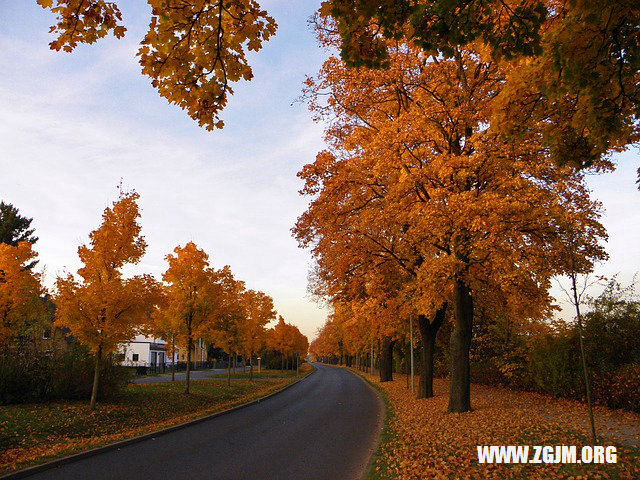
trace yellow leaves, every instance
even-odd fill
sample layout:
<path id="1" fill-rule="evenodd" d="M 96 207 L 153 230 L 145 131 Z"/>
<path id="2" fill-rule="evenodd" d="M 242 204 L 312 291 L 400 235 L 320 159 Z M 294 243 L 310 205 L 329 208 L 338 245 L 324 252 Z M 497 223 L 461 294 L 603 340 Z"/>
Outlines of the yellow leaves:
<path id="1" fill-rule="evenodd" d="M 286 323 L 283 317 L 279 315 L 277 324 L 267 332 L 267 347 L 279 352 L 284 356 L 295 354 L 306 355 L 309 346 L 307 337 L 302 334 L 296 326 Z"/>
<path id="2" fill-rule="evenodd" d="M 246 58 L 246 50 L 257 51 L 276 33 L 277 25 L 255 0 L 149 0 L 152 12 L 148 31 L 141 43 L 138 53 L 143 74 L 149 76 L 152 84 L 165 99 L 183 109 L 201 126 L 209 130 L 225 127 L 219 116 L 233 91 L 230 84 L 242 80 L 249 81 L 254 76 Z M 123 38 L 127 29 L 119 23 L 123 18 L 116 2 L 104 0 L 36 0 L 39 5 L 55 14 L 57 22 L 49 31 L 58 36 L 49 44 L 52 50 L 71 52 L 79 43 L 91 44 L 111 33 L 117 38 Z"/>
<path id="3" fill-rule="evenodd" d="M 37 254 L 33 251 L 31 242 L 19 242 L 17 246 L 0 243 L 0 344 L 9 338 L 24 332 L 33 322 L 37 323 L 38 315 L 43 309 L 43 305 L 39 298 L 43 293 L 43 289 L 40 283 L 40 274 L 34 272 L 26 267 L 37 258 Z"/>
<path id="4" fill-rule="evenodd" d="M 154 15 L 151 20 L 149 30 L 138 53 L 143 73 L 151 78 L 153 86 L 157 88 L 161 96 L 185 110 L 201 126 L 209 130 L 225 126 L 218 114 L 226 106 L 228 95 L 234 92 L 229 84 L 242 80 L 249 81 L 253 75 L 245 55 L 245 48 L 256 51 L 275 33 L 276 23 L 253 0 L 207 1 L 186 2 L 182 0 L 150 0 Z"/>
<path id="5" fill-rule="evenodd" d="M 405 378 L 378 384 L 389 399 L 393 413 L 390 422 L 390 435 L 382 444 L 382 454 L 374 467 L 400 479 L 451 478 L 482 480 L 489 478 L 534 479 L 563 478 L 613 478 L 636 479 L 640 474 L 640 461 L 637 450 L 619 448 L 618 451 L 628 450 L 627 454 L 618 455 L 618 464 L 601 465 L 523 464 L 478 464 L 476 445 L 583 445 L 584 404 L 564 400 L 558 401 L 548 396 L 485 386 L 472 385 L 474 412 L 462 414 L 446 414 L 448 381 L 438 379 L 434 380 L 435 398 L 416 400 L 405 386 Z M 621 423 L 632 431 L 638 431 L 639 415 L 601 409 L 597 417 L 606 415 L 613 418 L 602 423 Z"/>
<path id="6" fill-rule="evenodd" d="M 178 246 L 174 249 L 174 253 L 166 256 L 169 267 L 163 275 L 165 303 L 162 307 L 161 315 L 166 319 L 167 324 L 165 328 L 175 335 L 175 341 L 186 348 L 194 339 L 205 335 L 219 316 L 223 314 L 226 303 L 224 287 L 219 281 L 225 276 L 210 267 L 208 256 L 203 250 L 198 248 L 193 242 L 189 242 L 183 247 Z"/>
<path id="7" fill-rule="evenodd" d="M 306 92 L 312 109 L 331 121 L 325 135 L 330 151 L 321 153 L 298 174 L 306 183 L 301 193 L 313 197 L 309 208 L 298 220 L 294 233 L 302 246 L 312 246 L 318 269 L 315 273 L 320 294 L 340 302 L 351 302 L 363 318 L 360 338 L 394 325 L 390 317 L 404 315 L 393 308 L 393 300 L 411 298 L 412 307 L 427 309 L 448 299 L 454 278 L 464 278 L 484 306 L 502 306 L 527 315 L 540 316 L 549 309 L 549 278 L 567 269 L 558 235 L 559 225 L 572 224 L 581 234 L 584 266 L 603 256 L 599 242 L 606 236 L 598 220 L 598 204 L 590 199 L 581 177 L 552 163 L 535 127 L 517 142 L 508 142 L 492 122 L 494 100 L 504 86 L 505 72 L 494 62 L 483 62 L 472 46 L 462 50 L 457 58 L 426 62 L 422 51 L 411 46 L 388 42 L 390 68 L 385 70 L 351 69 L 335 57 L 325 63 L 317 80 L 309 81 Z"/>
<path id="8" fill-rule="evenodd" d="M 71 274 L 57 278 L 56 315 L 56 325 L 70 329 L 72 335 L 95 352 L 100 349 L 105 353 L 114 351 L 119 343 L 130 340 L 141 328 L 145 318 L 151 313 L 153 305 L 159 301 L 156 282 L 151 276 L 145 275 L 124 279 L 120 268 L 128 264 L 137 263 L 145 252 L 146 243 L 140 233 L 141 228 L 137 221 L 140 215 L 137 203 L 139 196 L 136 192 L 121 193 L 119 199 L 109 208 L 105 209 L 101 226 L 90 233 L 90 245 L 79 246 L 78 253 L 83 265 L 78 271 L 80 281 Z"/>
<path id="9" fill-rule="evenodd" d="M 117 39 L 123 37 L 126 31 L 124 26 L 118 25 L 118 21 L 122 20 L 122 15 L 116 4 L 105 0 L 55 0 L 55 7 L 53 0 L 37 0 L 38 4 L 43 8 L 51 10 L 56 16 L 57 24 L 50 28 L 50 33 L 57 33 L 57 38 L 50 43 L 50 48 L 59 51 L 71 52 L 79 43 L 91 44 L 104 37 L 112 30 Z"/>

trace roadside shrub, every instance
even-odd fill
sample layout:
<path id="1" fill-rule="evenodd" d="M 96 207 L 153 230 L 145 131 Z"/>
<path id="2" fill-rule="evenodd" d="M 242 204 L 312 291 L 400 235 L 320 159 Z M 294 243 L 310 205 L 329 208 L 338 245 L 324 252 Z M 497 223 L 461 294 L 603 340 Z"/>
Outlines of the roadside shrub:
<path id="1" fill-rule="evenodd" d="M 612 375 L 600 375 L 594 376 L 592 386 L 594 397 L 597 402 L 612 408 L 616 409 L 620 408 L 637 412 L 640 412 L 640 364 L 631 364 L 623 366 Z"/>
<path id="2" fill-rule="evenodd" d="M 0 359 L 0 404 L 9 404 L 35 402 L 62 399 L 84 399 L 90 396 L 93 378 L 94 358 L 85 347 L 71 343 L 67 349 L 46 354 L 13 350 L 4 352 Z M 106 358 L 102 366 L 99 387 L 99 396 L 104 397 L 114 396 L 129 380 L 130 376 L 125 367 L 118 366 L 112 358 Z"/>
<path id="3" fill-rule="evenodd" d="M 528 358 L 528 372 L 537 390 L 555 396 L 561 396 L 574 397 L 581 392 L 582 378 L 579 368 L 579 356 L 576 342 L 572 335 L 562 332 L 556 336 L 548 335 L 533 341 Z"/>

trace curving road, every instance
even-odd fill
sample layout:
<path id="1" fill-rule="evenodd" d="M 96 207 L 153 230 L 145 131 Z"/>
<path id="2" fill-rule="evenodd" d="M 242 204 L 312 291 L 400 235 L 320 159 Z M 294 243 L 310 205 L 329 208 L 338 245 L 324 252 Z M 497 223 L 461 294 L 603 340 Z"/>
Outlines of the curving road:
<path id="1" fill-rule="evenodd" d="M 37 474 L 28 478 L 44 480 L 170 479 L 279 480 L 295 479 L 316 480 L 343 480 L 358 479 L 364 476 L 382 424 L 383 408 L 381 400 L 373 389 L 362 380 L 348 370 L 315 364 L 317 371 L 294 386 L 262 402 L 216 418 L 149 440 L 104 453 Z"/>

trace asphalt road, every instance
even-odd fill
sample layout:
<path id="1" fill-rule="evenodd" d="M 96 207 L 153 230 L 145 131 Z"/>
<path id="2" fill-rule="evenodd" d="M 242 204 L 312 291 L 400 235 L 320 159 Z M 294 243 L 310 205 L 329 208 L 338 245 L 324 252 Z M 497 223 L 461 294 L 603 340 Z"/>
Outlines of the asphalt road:
<path id="1" fill-rule="evenodd" d="M 170 479 L 279 480 L 297 479 L 312 480 L 343 480 L 358 479 L 364 476 L 382 424 L 383 406 L 376 392 L 362 380 L 347 370 L 315 364 L 317 371 L 287 390 L 255 405 L 149 440 L 104 453 L 37 474 L 29 478 L 44 480 Z"/>

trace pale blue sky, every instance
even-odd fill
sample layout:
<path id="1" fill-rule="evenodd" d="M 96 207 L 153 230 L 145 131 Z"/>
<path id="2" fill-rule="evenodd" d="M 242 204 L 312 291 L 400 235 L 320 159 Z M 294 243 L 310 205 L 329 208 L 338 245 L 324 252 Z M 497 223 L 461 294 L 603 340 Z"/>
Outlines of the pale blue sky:
<path id="1" fill-rule="evenodd" d="M 183 112 L 160 98 L 140 72 L 135 53 L 148 25 L 149 9 L 143 0 L 119 0 L 128 32 L 123 40 L 108 38 L 90 46 L 80 46 L 71 54 L 50 51 L 48 29 L 54 19 L 33 0 L 0 0 L 0 199 L 15 204 L 23 214 L 33 217 L 39 240 L 37 246 L 49 283 L 64 267 L 74 271 L 78 266 L 76 248 L 99 223 L 101 211 L 116 198 L 119 179 L 141 194 L 142 226 L 150 248 L 136 271 L 160 275 L 166 268 L 163 257 L 177 245 L 192 240 L 208 252 L 215 267 L 230 264 L 237 277 L 272 296 L 279 312 L 311 338 L 327 316 L 306 294 L 307 273 L 311 260 L 308 252 L 299 250 L 289 231 L 307 203 L 297 192 L 302 185 L 295 173 L 322 149 L 322 127 L 314 124 L 304 104 L 293 103 L 300 93 L 305 74 L 315 74 L 327 54 L 318 47 L 306 22 L 320 0 L 264 0 L 260 2 L 279 23 L 277 35 L 259 53 L 250 55 L 255 80 L 234 87 L 236 91 L 223 115 L 226 126 L 223 131 L 205 132 Z M 618 172 L 589 180 L 595 196 L 604 202 L 607 212 L 604 222 L 610 233 L 610 262 L 597 270 L 607 276 L 619 272 L 622 281 L 629 281 L 640 265 L 640 194 L 634 186 L 637 150 L 624 154 Z"/>

